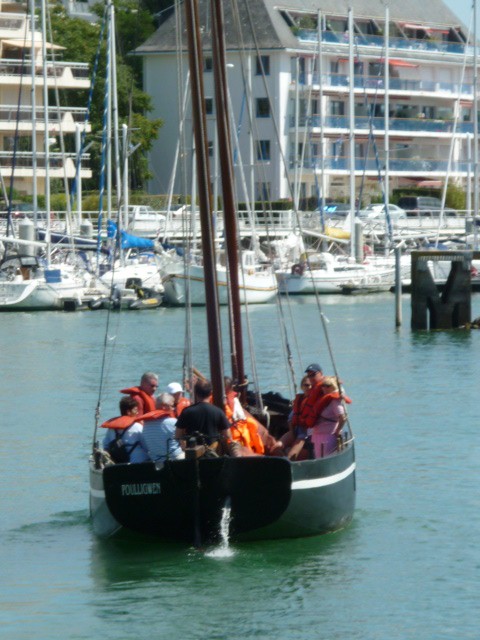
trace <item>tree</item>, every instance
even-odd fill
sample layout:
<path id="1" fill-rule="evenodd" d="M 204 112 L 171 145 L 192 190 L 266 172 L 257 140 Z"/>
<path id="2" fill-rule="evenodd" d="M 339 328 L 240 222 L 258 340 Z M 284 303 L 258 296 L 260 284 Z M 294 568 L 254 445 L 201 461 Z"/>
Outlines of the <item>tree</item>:
<path id="1" fill-rule="evenodd" d="M 134 188 L 143 188 L 149 176 L 147 160 L 145 154 L 151 147 L 158 134 L 163 121 L 149 119 L 147 114 L 152 110 L 151 97 L 142 90 L 141 60 L 129 54 L 155 31 L 154 17 L 134 0 L 117 0 L 116 5 L 116 42 L 121 43 L 117 48 L 117 84 L 118 108 L 120 125 L 126 123 L 131 129 L 131 139 L 134 144 L 139 143 L 140 147 L 131 161 Z M 63 59 L 79 62 L 87 62 L 93 70 L 101 32 L 101 24 L 91 24 L 81 19 L 69 18 L 62 5 L 56 5 L 51 11 L 52 41 L 64 48 Z M 90 149 L 91 167 L 95 178 L 85 182 L 85 189 L 98 188 L 97 178 L 100 171 L 101 136 L 103 127 L 103 108 L 106 72 L 105 35 L 101 46 L 97 72 L 91 106 L 90 119 L 93 143 Z M 62 106 L 76 106 L 87 103 L 87 91 L 71 91 L 62 92 L 61 99 Z M 97 13 L 103 16 L 103 9 L 99 4 Z"/>

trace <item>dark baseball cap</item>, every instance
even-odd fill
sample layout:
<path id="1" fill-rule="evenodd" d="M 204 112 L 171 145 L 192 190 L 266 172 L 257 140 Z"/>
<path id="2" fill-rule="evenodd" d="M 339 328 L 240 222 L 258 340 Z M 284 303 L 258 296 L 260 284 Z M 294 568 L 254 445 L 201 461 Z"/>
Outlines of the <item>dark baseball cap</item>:
<path id="1" fill-rule="evenodd" d="M 315 373 L 319 372 L 322 373 L 322 369 L 319 364 L 315 363 L 311 363 L 313 364 L 308 365 L 306 369 L 305 368 L 305 373 Z"/>

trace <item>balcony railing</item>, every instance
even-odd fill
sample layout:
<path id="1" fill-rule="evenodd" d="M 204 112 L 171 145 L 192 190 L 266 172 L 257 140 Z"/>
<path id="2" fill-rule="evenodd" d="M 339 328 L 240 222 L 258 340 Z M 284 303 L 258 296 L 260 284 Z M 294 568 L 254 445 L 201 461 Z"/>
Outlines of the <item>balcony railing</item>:
<path id="1" fill-rule="evenodd" d="M 464 43 L 448 42 L 438 40 L 434 40 L 393 37 L 389 37 L 389 49 L 403 51 L 407 50 L 414 51 L 457 54 L 462 55 L 466 54 L 473 56 L 473 47 Z M 385 48 L 385 40 L 384 36 L 379 36 L 355 33 L 354 38 L 355 45 L 375 47 L 381 50 Z M 336 44 L 349 44 L 349 35 L 348 31 L 342 33 L 330 31 L 322 31 L 322 42 Z M 318 34 L 316 30 L 301 29 L 297 34 L 298 39 L 303 42 L 317 42 L 318 38 Z"/>
<path id="2" fill-rule="evenodd" d="M 3 122 L 31 121 L 33 111 L 31 107 L 22 105 L 20 107 L 11 105 L 4 105 L 0 107 L 0 121 Z M 60 122 L 66 115 L 70 114 L 75 122 L 83 123 L 87 112 L 87 108 L 54 107 L 50 106 L 48 116 L 50 122 Z M 44 112 L 43 107 L 38 106 L 35 111 L 36 122 L 40 123 L 44 121 Z"/>
<path id="3" fill-rule="evenodd" d="M 55 77 L 60 78 L 68 68 L 75 79 L 84 79 L 89 77 L 89 66 L 87 63 L 67 62 L 53 62 L 49 61 L 47 64 L 47 77 Z M 29 59 L 22 63 L 22 61 L 1 58 L 0 61 L 0 76 L 22 76 L 29 77 L 32 71 Z M 35 76 L 39 78 L 43 78 L 43 69 L 41 63 L 35 67 Z"/>
<path id="4" fill-rule="evenodd" d="M 7 30 L 16 31 L 24 28 L 26 16 L 21 16 L 15 17 L 12 15 L 6 16 L 8 15 L 2 15 L 0 18 L 0 30 Z"/>
<path id="5" fill-rule="evenodd" d="M 469 166 L 469 162 L 455 162 L 449 167 L 448 160 L 426 159 L 390 159 L 389 166 L 389 172 L 423 173 L 430 172 L 445 174 L 450 167 L 450 173 L 463 173 L 468 174 Z M 343 156 L 326 156 L 323 161 L 323 165 L 326 170 L 344 171 L 348 172 L 350 169 L 350 158 Z M 379 168 L 376 158 L 355 158 L 355 172 L 369 171 L 378 172 Z M 302 164 L 304 169 L 320 170 L 321 164 L 321 157 L 312 157 L 310 158 L 305 158 Z M 295 167 L 295 159 L 290 158 L 289 165 L 291 169 Z M 380 170 L 385 170 L 381 160 Z"/>
<path id="6" fill-rule="evenodd" d="M 455 83 L 435 81 L 424 79 L 403 79 L 391 77 L 389 81 L 389 91 L 396 91 L 417 92 L 447 93 L 456 96 L 460 95 L 471 96 L 473 93 L 473 85 L 470 83 Z M 383 76 L 371 76 L 355 75 L 353 85 L 357 89 L 362 89 L 385 90 L 385 84 Z M 342 88 L 349 89 L 349 76 L 344 74 L 322 75 L 322 87 Z M 299 75 L 299 84 L 304 85 L 318 84 L 318 74 L 313 73 L 309 78 L 304 74 Z"/>
<path id="7" fill-rule="evenodd" d="M 428 133 L 453 133 L 454 127 L 454 120 L 442 120 L 415 118 L 399 118 L 391 117 L 389 120 L 389 131 Z M 385 126 L 385 121 L 383 117 L 378 117 L 356 116 L 354 120 L 354 128 L 357 130 L 370 130 L 370 128 L 379 131 L 383 131 Z M 322 119 L 324 128 L 349 130 L 350 126 L 349 118 L 345 116 L 326 116 Z M 298 119 L 298 125 L 301 127 L 307 127 L 310 129 L 321 127 L 321 116 L 314 115 L 309 117 L 303 116 Z M 473 133 L 473 122 L 457 122 L 455 131 L 459 134 Z M 292 128 L 296 126 L 296 120 L 295 116 L 290 116 L 290 125 Z"/>
<path id="8" fill-rule="evenodd" d="M 49 159 L 49 168 L 60 168 L 69 160 L 75 163 L 76 159 L 76 154 L 74 153 L 63 154 L 59 153 L 51 153 Z M 15 158 L 15 166 L 19 168 L 24 168 L 33 169 L 33 156 L 32 152 L 17 152 Z M 0 151 L 0 167 L 5 168 L 12 168 L 14 155 L 12 151 Z M 36 168 L 46 168 L 46 161 L 45 154 L 37 152 L 36 157 Z M 82 154 L 82 164 L 89 161 L 90 155 L 88 154 Z"/>

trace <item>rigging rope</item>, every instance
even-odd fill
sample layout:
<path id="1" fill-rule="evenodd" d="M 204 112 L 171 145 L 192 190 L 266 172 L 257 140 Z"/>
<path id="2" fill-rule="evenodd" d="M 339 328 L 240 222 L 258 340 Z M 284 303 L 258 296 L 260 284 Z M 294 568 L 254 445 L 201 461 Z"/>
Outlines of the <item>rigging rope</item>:
<path id="1" fill-rule="evenodd" d="M 111 54 L 111 25 L 109 20 L 108 24 L 106 54 L 106 77 L 104 98 L 102 128 L 101 159 L 100 181 L 99 190 L 99 204 L 97 246 L 97 266 L 99 261 L 101 234 L 103 219 L 103 201 L 105 190 L 105 177 L 106 167 L 107 145 L 111 145 L 107 135 L 107 124 L 109 105 L 109 94 L 111 89 L 108 80 L 110 76 Z"/>
<path id="2" fill-rule="evenodd" d="M 366 174 L 370 145 L 371 144 L 373 149 L 377 172 L 377 179 L 382 195 L 382 199 L 384 204 L 386 224 L 387 228 L 388 243 L 391 244 L 393 240 L 393 230 L 391 218 L 389 211 L 389 198 L 382 175 L 378 149 L 374 133 L 373 120 L 373 113 L 376 105 L 379 92 L 379 83 L 377 81 L 372 105 L 370 101 L 366 89 L 365 83 L 363 81 L 363 93 L 364 105 L 366 109 L 369 126 L 369 133 L 367 146 L 364 159 L 364 166 L 359 193 L 357 213 L 362 201 L 364 184 L 366 179 Z M 358 38 L 355 38 L 356 58 L 360 60 Z M 380 78 L 381 72 L 381 67 L 379 64 L 376 78 Z M 382 49 L 382 54 L 384 54 L 384 49 Z"/>
<path id="3" fill-rule="evenodd" d="M 105 333 L 103 341 L 103 345 L 101 366 L 98 397 L 95 412 L 94 431 L 92 445 L 92 450 L 96 447 L 97 441 L 97 433 L 100 419 L 101 409 L 101 405 L 106 376 L 107 360 L 107 351 L 109 336 L 109 332 L 112 310 L 113 312 L 113 305 L 109 303 L 108 307 L 106 320 Z M 112 271 L 111 292 L 113 292 L 113 286 L 114 272 L 112 266 Z M 116 339 L 114 336 L 113 341 L 112 357 L 113 357 L 113 353 L 116 343 Z"/>
<path id="4" fill-rule="evenodd" d="M 75 165 L 76 167 L 76 171 L 70 191 L 70 205 L 72 209 L 78 186 L 79 171 L 81 158 L 85 148 L 85 142 L 87 131 L 88 122 L 89 123 L 94 91 L 98 68 L 104 37 L 105 28 L 107 24 L 108 10 L 108 6 L 106 3 L 104 10 L 101 26 L 98 44 L 94 60 L 92 72 L 92 78 L 88 95 L 86 111 L 81 138 L 80 148 L 77 153 Z"/>
<path id="5" fill-rule="evenodd" d="M 15 237 L 15 235 L 12 217 L 12 205 L 14 185 L 14 181 L 16 164 L 19 135 L 20 113 L 22 100 L 23 82 L 23 74 L 26 52 L 26 45 L 22 49 L 22 57 L 21 64 L 22 72 L 20 76 L 20 80 L 18 94 L 16 119 L 15 128 L 14 142 L 11 173 L 9 187 L 7 218 L 7 224 L 6 235 Z M 28 20 L 25 21 L 24 44 L 26 44 L 27 38 L 27 32 Z M 32 105 L 32 109 L 36 109 L 36 105 Z"/>

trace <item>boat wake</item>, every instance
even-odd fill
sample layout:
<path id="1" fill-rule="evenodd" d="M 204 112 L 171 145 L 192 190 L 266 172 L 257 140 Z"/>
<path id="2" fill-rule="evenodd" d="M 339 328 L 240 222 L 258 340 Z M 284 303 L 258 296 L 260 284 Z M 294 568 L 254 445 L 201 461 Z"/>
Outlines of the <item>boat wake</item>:
<path id="1" fill-rule="evenodd" d="M 89 516 L 88 510 L 69 511 L 52 514 L 51 519 L 37 522 L 26 523 L 10 529 L 9 533 L 13 539 L 18 539 L 19 534 L 28 536 L 32 535 L 37 536 L 39 535 L 44 536 L 52 534 L 59 529 L 77 527 L 90 527 Z"/>

